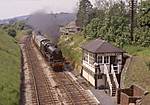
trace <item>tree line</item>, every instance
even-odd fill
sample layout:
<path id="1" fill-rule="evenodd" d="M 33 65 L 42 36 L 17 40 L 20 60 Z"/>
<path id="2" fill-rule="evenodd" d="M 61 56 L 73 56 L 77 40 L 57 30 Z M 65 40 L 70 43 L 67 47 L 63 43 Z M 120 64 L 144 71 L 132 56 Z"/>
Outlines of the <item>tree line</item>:
<path id="1" fill-rule="evenodd" d="M 32 32 L 31 27 L 26 24 L 26 21 L 15 21 L 11 20 L 13 21 L 8 24 L 1 25 L 0 28 L 1 28 L 9 35 L 15 38 L 17 34 L 18 31 L 26 31 L 27 34 L 31 34 Z"/>
<path id="2" fill-rule="evenodd" d="M 91 39 L 97 38 L 99 37 L 110 42 L 112 42 L 118 46 L 122 47 L 127 44 L 138 45 L 145 47 L 149 47 L 150 45 L 150 0 L 146 0 L 139 2 L 135 0 L 131 0 L 129 3 L 124 0 L 120 0 L 116 1 L 112 0 L 96 0 L 95 7 L 93 6 L 89 0 L 81 0 L 79 5 L 79 9 L 77 15 L 77 19 L 76 21 L 77 25 L 83 28 L 83 34 L 84 34 L 86 38 Z M 134 15 L 134 22 L 131 18 L 132 15 Z M 133 31 L 133 35 L 132 33 L 131 35 L 131 31 Z M 130 4 L 133 2 L 133 5 Z M 132 25 L 133 30 L 131 28 Z"/>

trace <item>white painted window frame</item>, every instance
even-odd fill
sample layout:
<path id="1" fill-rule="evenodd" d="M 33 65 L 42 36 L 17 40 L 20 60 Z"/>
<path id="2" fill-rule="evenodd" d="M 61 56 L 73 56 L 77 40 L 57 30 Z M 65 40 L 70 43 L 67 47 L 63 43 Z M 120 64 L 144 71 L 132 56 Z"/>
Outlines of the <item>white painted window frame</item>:
<path id="1" fill-rule="evenodd" d="M 102 63 L 98 63 L 101 64 L 110 64 L 110 56 L 103 56 L 98 55 L 97 58 L 97 60 L 98 62 L 98 58 L 99 56 L 102 57 Z M 107 57 L 108 57 L 108 63 L 104 63 L 104 58 Z"/>
<path id="2" fill-rule="evenodd" d="M 98 55 L 97 58 L 97 62 L 98 64 L 103 64 L 103 56 Z M 102 57 L 102 62 L 100 63 L 98 61 L 99 61 L 99 57 Z"/>
<path id="3" fill-rule="evenodd" d="M 104 64 L 110 64 L 110 56 L 103 56 L 103 65 Z M 108 63 L 104 63 L 105 58 L 104 60 L 104 58 L 107 57 L 108 57 Z"/>

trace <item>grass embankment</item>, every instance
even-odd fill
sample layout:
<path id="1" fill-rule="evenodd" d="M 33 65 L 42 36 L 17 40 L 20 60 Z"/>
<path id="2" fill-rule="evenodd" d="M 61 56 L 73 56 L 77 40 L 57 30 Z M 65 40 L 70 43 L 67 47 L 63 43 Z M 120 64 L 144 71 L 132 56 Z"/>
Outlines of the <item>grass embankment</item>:
<path id="1" fill-rule="evenodd" d="M 81 45 L 86 41 L 82 35 L 74 35 L 70 36 L 63 36 L 60 38 L 60 42 L 59 43 L 61 47 L 62 53 L 63 51 L 63 54 L 67 60 L 71 61 L 72 64 L 75 69 L 79 72 L 80 72 L 81 68 L 81 67 L 82 51 L 80 47 L 80 45 Z"/>
<path id="2" fill-rule="evenodd" d="M 136 84 L 142 87 L 146 90 L 150 92 L 150 67 L 149 69 L 150 63 L 150 48 L 137 47 L 136 45 L 136 47 L 130 46 L 126 46 L 125 48 L 127 52 L 129 52 L 132 56 L 133 54 L 133 58 L 128 70 L 127 71 L 125 77 L 125 86 L 127 87 L 133 84 Z M 141 105 L 150 105 L 150 94 L 144 98 L 144 103 Z"/>
<path id="3" fill-rule="evenodd" d="M 19 46 L 14 38 L 13 38 L 8 35 L 4 31 L 0 29 L 0 105 L 18 105 L 19 103 L 19 92 L 20 78 L 19 73 L 20 75 L 19 69 L 20 71 L 20 51 Z"/>

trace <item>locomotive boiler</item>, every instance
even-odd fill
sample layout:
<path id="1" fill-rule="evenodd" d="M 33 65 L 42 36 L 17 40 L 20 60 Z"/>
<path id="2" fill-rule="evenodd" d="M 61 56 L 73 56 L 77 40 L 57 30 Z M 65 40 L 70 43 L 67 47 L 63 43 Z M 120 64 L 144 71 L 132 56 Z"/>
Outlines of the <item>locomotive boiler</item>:
<path id="1" fill-rule="evenodd" d="M 63 71 L 64 63 L 63 65 L 64 60 L 61 50 L 58 48 L 56 44 L 52 43 L 52 41 L 47 38 L 39 32 L 33 32 L 32 34 L 32 38 L 35 44 L 42 54 L 46 59 L 49 63 L 54 71 L 59 72 Z"/>

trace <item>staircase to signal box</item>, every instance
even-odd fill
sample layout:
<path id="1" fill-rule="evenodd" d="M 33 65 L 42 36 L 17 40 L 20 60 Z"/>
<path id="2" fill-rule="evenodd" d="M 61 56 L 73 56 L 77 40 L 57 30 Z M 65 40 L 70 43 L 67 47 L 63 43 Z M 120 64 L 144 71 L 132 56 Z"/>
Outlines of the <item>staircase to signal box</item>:
<path id="1" fill-rule="evenodd" d="M 108 72 L 108 69 L 106 65 L 104 65 L 104 74 L 106 74 L 107 80 L 109 87 L 111 97 L 112 96 L 116 96 L 117 88 L 118 90 L 119 86 L 115 72 L 112 65 L 111 69 L 111 73 Z"/>
<path id="2" fill-rule="evenodd" d="M 112 96 L 115 96 L 116 94 L 116 85 L 114 79 L 113 80 L 113 75 L 111 74 L 109 74 L 112 85 Z"/>

